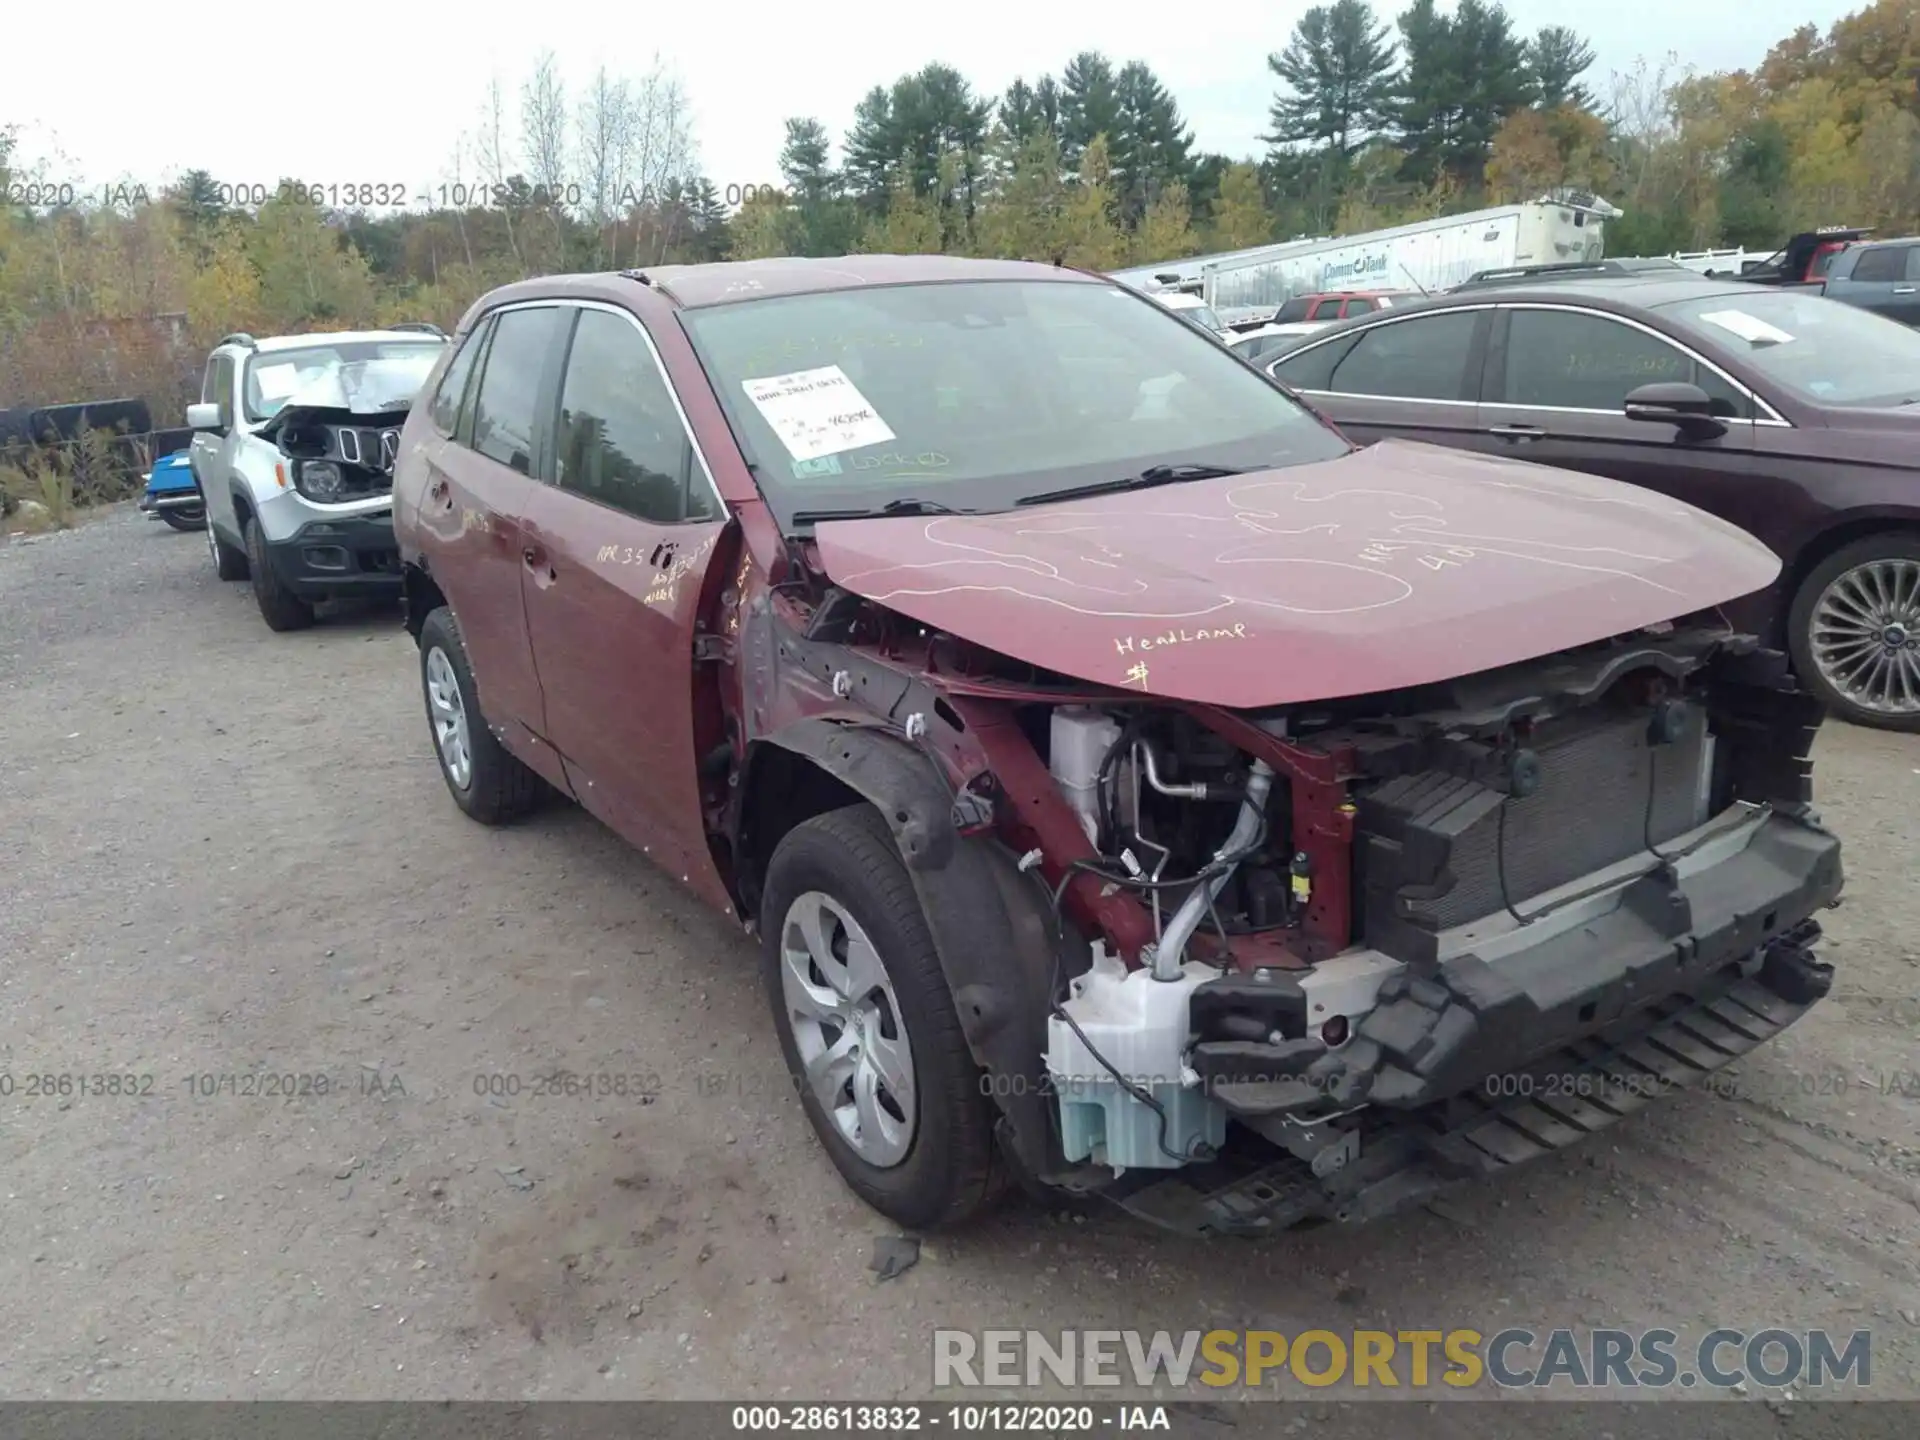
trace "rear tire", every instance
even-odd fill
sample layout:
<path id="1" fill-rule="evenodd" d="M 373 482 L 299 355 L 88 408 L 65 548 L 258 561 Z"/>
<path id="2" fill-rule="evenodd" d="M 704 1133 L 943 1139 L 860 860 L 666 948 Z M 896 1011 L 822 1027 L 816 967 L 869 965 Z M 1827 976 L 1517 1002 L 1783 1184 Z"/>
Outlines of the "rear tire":
<path id="1" fill-rule="evenodd" d="M 206 518 L 203 507 L 181 507 L 183 508 L 161 510 L 159 514 L 162 521 L 171 528 L 180 532 L 193 532 L 206 528 Z"/>
<path id="2" fill-rule="evenodd" d="M 1903 732 L 1920 731 L 1920 536 L 1895 532 L 1865 538 L 1842 547 L 1817 565 L 1799 586 L 1788 614 L 1788 643 L 1797 676 L 1839 718 L 1860 726 Z M 1886 647 L 1885 635 L 1904 635 L 1904 646 L 1875 655 L 1872 643 Z M 1865 654 L 1877 662 L 1877 668 L 1847 660 Z"/>
<path id="3" fill-rule="evenodd" d="M 862 803 L 806 820 L 783 836 L 768 867 L 760 918 L 765 980 L 789 1074 L 809 1121 L 846 1183 L 871 1207 L 904 1228 L 928 1230 L 959 1225 L 999 1196 L 1009 1178 L 995 1151 L 992 1106 L 964 1037 L 945 976 L 911 880 L 881 815 Z M 863 1111 L 856 1102 L 862 1083 L 876 1075 L 890 1103 L 891 1074 L 905 1050 L 911 1075 L 910 1105 L 899 1107 L 874 1097 Z M 818 1067 L 839 1077 L 830 1083 L 832 1109 L 809 1079 L 796 1028 L 804 1029 L 816 1062 L 852 1043 L 845 1064 Z M 824 967 L 810 961 L 809 916 L 827 938 L 834 960 Z M 831 996 L 826 1009 L 844 1000 L 858 1019 L 821 1025 L 819 1000 Z M 901 1153 L 899 1115 L 911 1110 L 911 1133 Z M 876 961 L 840 964 L 865 943 Z"/>
<path id="4" fill-rule="evenodd" d="M 248 566 L 258 607 L 265 622 L 271 630 L 282 633 L 306 629 L 315 622 L 314 606 L 288 589 L 275 573 L 265 547 L 264 535 L 257 520 L 247 520 L 245 527 Z"/>
<path id="5" fill-rule="evenodd" d="M 456 804 L 470 817 L 485 825 L 505 825 L 536 810 L 550 790 L 545 781 L 501 744 L 484 718 L 458 623 L 449 607 L 441 606 L 431 611 L 422 623 L 419 640 L 423 691 L 430 731 L 441 773 Z"/>

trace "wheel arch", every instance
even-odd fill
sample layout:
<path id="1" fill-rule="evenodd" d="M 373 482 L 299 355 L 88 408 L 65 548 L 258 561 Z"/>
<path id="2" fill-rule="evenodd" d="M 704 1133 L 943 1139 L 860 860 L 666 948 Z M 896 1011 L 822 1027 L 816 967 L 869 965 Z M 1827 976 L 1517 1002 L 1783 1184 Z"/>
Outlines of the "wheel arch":
<path id="1" fill-rule="evenodd" d="M 402 595 L 405 628 L 418 644 L 426 617 L 436 608 L 450 605 L 449 600 L 425 567 L 416 563 L 409 562 L 402 565 Z"/>
<path id="2" fill-rule="evenodd" d="M 954 824 L 952 788 L 929 756 L 886 728 L 809 717 L 752 743 L 742 772 L 733 846 L 736 898 L 742 918 L 755 923 L 766 869 L 782 836 L 814 815 L 860 802 L 874 807 L 887 824 L 917 894 L 970 1051 L 1000 1112 L 999 1135 L 1009 1158 L 1032 1175 L 1057 1170 L 1061 1162 L 1043 1070 L 1047 1012 L 1060 945 L 1039 884 L 1018 872 L 1012 853 L 992 837 L 963 837 Z"/>
<path id="3" fill-rule="evenodd" d="M 1781 626 L 1784 632 L 1787 614 L 1800 590 L 1815 569 L 1838 551 L 1861 540 L 1884 534 L 1899 534 L 1920 539 L 1920 512 L 1897 511 L 1889 513 L 1855 513 L 1843 516 L 1820 531 L 1798 549 L 1782 577 Z"/>

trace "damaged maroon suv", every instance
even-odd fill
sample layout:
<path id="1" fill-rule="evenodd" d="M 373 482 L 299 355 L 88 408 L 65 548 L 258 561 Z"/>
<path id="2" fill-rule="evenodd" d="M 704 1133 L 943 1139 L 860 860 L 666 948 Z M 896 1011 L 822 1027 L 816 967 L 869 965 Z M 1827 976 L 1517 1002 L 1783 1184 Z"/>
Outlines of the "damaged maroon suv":
<path id="1" fill-rule="evenodd" d="M 1568 1145 L 1721 1067 L 1793 1022 L 1830 987 L 1814 918 L 1841 890 L 1839 845 L 1810 807 L 1809 749 L 1823 714 L 1779 655 L 1728 629 L 1716 607 L 1772 583 L 1779 562 L 1750 536 L 1688 505 L 1602 479 L 1394 440 L 1356 451 L 1329 423 L 1150 300 L 1096 276 L 1022 263 L 863 255 L 550 278 L 506 286 L 475 305 L 405 424 L 394 514 L 433 740 L 455 803 L 482 823 L 508 822 L 555 793 L 573 799 L 759 938 L 776 1033 L 810 1121 L 851 1187 L 904 1226 L 959 1222 L 1014 1180 L 1030 1189 L 1099 1196 L 1185 1231 L 1264 1232 L 1327 1217 L 1357 1221 Z"/>

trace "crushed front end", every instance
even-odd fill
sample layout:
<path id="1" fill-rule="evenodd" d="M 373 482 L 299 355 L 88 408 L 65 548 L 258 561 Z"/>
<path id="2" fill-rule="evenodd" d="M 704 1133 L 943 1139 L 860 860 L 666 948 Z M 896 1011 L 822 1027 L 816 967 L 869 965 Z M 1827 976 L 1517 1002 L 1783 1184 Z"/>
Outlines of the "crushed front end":
<path id="1" fill-rule="evenodd" d="M 924 705 L 931 686 L 953 753 L 976 756 L 953 804 L 957 829 L 998 839 L 1045 892 L 1053 936 L 1040 1062 L 1025 1074 L 990 1076 L 1024 1167 L 1048 1187 L 1105 1196 L 1153 1222 L 1189 1231 L 1261 1233 L 1319 1219 L 1364 1220 L 1574 1142 L 1727 1064 L 1792 1022 L 1829 989 L 1831 970 L 1813 957 L 1818 915 L 1841 891 L 1839 844 L 1810 808 L 1810 749 L 1822 712 L 1792 681 L 1784 657 L 1717 629 L 1667 626 L 1440 685 L 1264 712 L 1108 692 L 1102 697 L 956 672 L 953 658 L 922 657 L 931 676 L 896 692 L 895 709 Z"/>

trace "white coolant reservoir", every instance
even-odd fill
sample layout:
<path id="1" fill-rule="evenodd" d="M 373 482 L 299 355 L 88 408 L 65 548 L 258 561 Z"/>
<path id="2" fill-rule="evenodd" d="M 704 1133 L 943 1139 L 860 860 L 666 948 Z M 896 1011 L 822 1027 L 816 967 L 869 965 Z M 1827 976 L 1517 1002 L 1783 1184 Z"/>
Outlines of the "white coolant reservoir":
<path id="1" fill-rule="evenodd" d="M 1056 707 L 1050 720 L 1049 769 L 1092 843 L 1099 844 L 1099 808 L 1098 781 L 1100 768 L 1122 732 L 1119 723 L 1087 706 Z"/>
<path id="2" fill-rule="evenodd" d="M 1155 980 L 1146 968 L 1130 970 L 1102 944 L 1095 944 L 1092 968 L 1072 982 L 1070 998 L 1061 1006 L 1081 1032 L 1056 1015 L 1049 1016 L 1047 1062 L 1059 1102 L 1065 1158 L 1124 1168 L 1174 1168 L 1214 1151 L 1225 1141 L 1226 1112 L 1206 1095 L 1182 1059 L 1189 1033 L 1189 999 L 1195 986 L 1218 975 L 1218 970 L 1195 963 L 1186 964 L 1176 980 Z M 1164 1137 L 1160 1115 L 1119 1084 L 1096 1054 L 1152 1098 L 1166 1114 Z"/>

